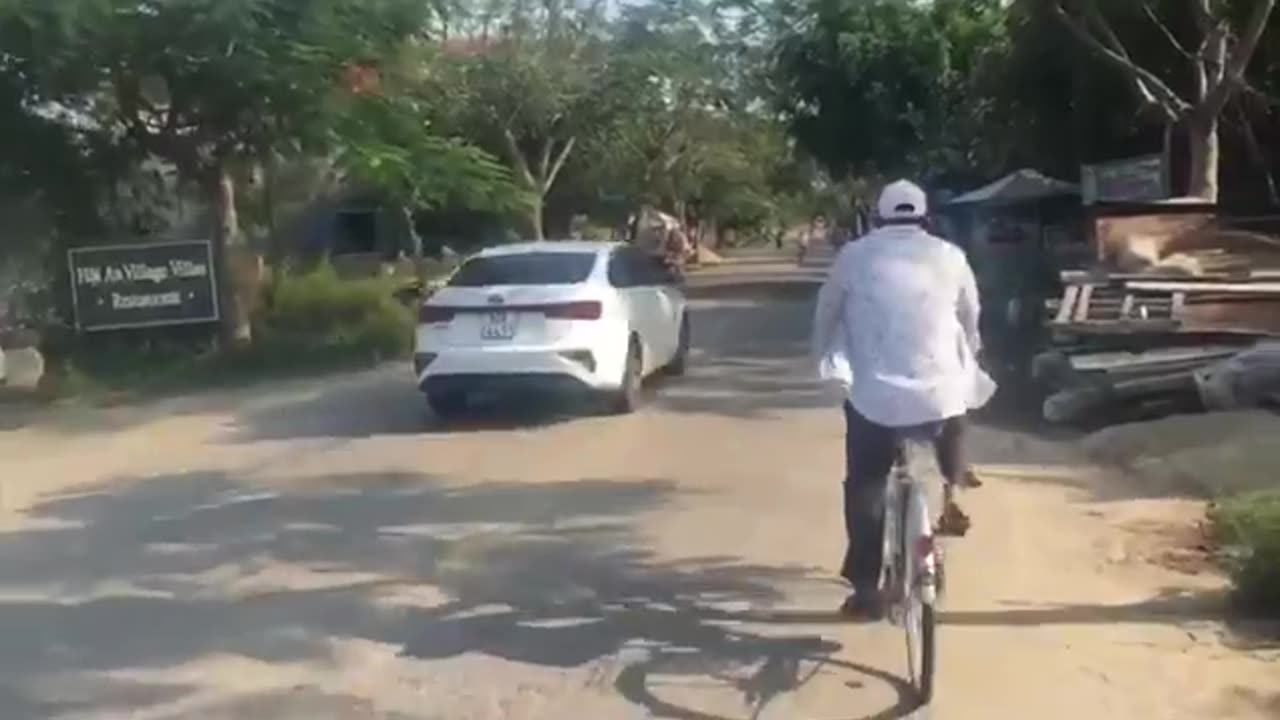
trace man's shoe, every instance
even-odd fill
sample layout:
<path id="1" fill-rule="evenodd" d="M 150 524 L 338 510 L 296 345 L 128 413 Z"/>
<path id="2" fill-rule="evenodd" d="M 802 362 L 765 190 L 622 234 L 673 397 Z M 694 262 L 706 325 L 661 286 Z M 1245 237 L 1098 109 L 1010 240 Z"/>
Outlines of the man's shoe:
<path id="1" fill-rule="evenodd" d="M 868 593 L 864 594 L 855 592 L 846 599 L 839 609 L 839 614 L 846 619 L 861 622 L 877 622 L 883 619 L 885 615 L 882 603 L 877 593 Z"/>
<path id="2" fill-rule="evenodd" d="M 948 502 L 945 507 L 936 529 L 939 535 L 953 537 L 964 537 L 970 529 L 971 522 L 968 516 L 954 502 Z"/>
<path id="3" fill-rule="evenodd" d="M 965 472 L 965 474 L 961 482 L 961 485 L 966 488 L 974 489 L 983 487 L 983 483 L 979 477 L 971 470 Z"/>

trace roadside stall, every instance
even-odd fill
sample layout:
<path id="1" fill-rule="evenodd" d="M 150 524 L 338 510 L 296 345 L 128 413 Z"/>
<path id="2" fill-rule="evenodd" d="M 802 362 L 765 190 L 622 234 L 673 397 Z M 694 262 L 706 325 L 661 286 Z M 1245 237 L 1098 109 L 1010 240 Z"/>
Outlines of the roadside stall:
<path id="1" fill-rule="evenodd" d="M 1088 263 L 1089 248 L 1078 186 L 1025 168 L 989 184 L 951 199 L 941 206 L 938 219 L 943 233 L 966 250 L 978 280 L 984 308 L 983 332 L 992 352 L 988 354 L 994 370 L 1015 371 L 1026 368 L 1026 362 L 1039 339 L 1040 311 L 1045 299 L 1056 295 L 1059 288 L 1058 271 Z"/>

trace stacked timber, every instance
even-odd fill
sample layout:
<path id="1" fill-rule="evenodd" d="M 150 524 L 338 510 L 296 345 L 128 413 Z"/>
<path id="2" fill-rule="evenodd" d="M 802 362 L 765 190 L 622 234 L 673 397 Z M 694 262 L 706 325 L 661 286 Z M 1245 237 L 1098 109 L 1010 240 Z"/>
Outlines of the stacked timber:
<path id="1" fill-rule="evenodd" d="M 1258 267 L 1258 261 L 1208 254 L 1210 258 L 1153 267 L 1143 272 L 1075 271 L 1062 273 L 1063 294 L 1048 305 L 1053 346 L 1033 361 L 1033 376 L 1051 389 L 1042 409 L 1047 420 L 1060 423 L 1110 422 L 1195 409 L 1216 409 L 1266 403 L 1280 396 L 1280 268 Z"/>

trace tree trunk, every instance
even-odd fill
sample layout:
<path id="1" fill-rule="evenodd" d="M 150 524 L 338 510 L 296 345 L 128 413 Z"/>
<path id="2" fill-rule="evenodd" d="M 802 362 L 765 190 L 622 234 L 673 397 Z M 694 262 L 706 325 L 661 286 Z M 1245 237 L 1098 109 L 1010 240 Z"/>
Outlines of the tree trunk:
<path id="1" fill-rule="evenodd" d="M 276 179 L 276 161 L 274 153 L 268 153 L 263 160 L 260 168 L 261 172 L 264 210 L 266 223 L 268 250 L 268 259 L 273 269 L 282 266 L 285 254 L 282 245 L 277 220 L 277 206 L 274 186 Z"/>
<path id="2" fill-rule="evenodd" d="M 510 163 L 517 177 L 530 192 L 531 200 L 525 210 L 524 219 L 530 240 L 545 240 L 544 212 L 547 195 L 576 145 L 576 138 L 569 138 L 557 151 L 554 138 L 549 137 L 544 139 L 532 165 L 516 135 L 508 127 L 503 134 Z"/>
<path id="3" fill-rule="evenodd" d="M 637 243 L 644 210 L 642 206 L 635 210 L 628 223 L 626 241 L 633 244 Z"/>
<path id="4" fill-rule="evenodd" d="M 1194 118 L 1189 119 L 1186 124 L 1190 155 L 1190 163 L 1187 192 L 1189 196 L 1202 198 L 1209 202 L 1217 203 L 1219 194 L 1218 178 L 1220 157 L 1219 119 L 1216 115 L 1210 119 Z"/>
<path id="5" fill-rule="evenodd" d="M 426 277 L 424 241 L 417 230 L 414 211 L 409 204 L 400 204 L 400 210 L 405 228 L 416 279 L 420 283 L 425 282 Z"/>
<path id="6" fill-rule="evenodd" d="M 539 193 L 535 198 L 528 203 L 523 219 L 526 226 L 526 231 L 530 240 L 541 241 L 545 239 L 544 224 L 544 211 L 545 197 Z"/>
<path id="7" fill-rule="evenodd" d="M 215 253 L 218 265 L 218 290 L 221 307 L 220 320 L 220 338 L 225 348 L 244 347 L 252 341 L 252 330 L 248 309 L 248 300 L 256 288 L 248 287 L 249 280 L 244 261 L 242 242 L 236 205 L 236 190 L 234 178 L 229 167 L 224 162 L 214 176 L 213 195 L 215 214 Z"/>

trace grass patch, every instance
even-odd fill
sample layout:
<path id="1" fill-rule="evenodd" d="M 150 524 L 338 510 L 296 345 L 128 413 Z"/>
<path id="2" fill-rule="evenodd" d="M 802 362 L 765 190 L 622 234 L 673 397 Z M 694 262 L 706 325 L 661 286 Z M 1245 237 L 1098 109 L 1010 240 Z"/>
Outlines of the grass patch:
<path id="1" fill-rule="evenodd" d="M 1209 520 L 1213 538 L 1223 549 L 1223 555 L 1234 586 L 1235 597 L 1241 609 L 1251 613 L 1280 616 L 1280 490 L 1270 490 L 1237 496 L 1214 503 L 1209 509 Z"/>
<path id="2" fill-rule="evenodd" d="M 341 359 L 366 357 L 373 360 L 404 355 L 411 349 L 415 318 L 410 308 L 396 299 L 397 285 L 394 281 L 378 278 L 350 280 L 341 280 L 331 266 L 324 265 L 302 275 L 283 274 L 269 289 L 264 309 L 255 320 L 255 347 L 264 362 L 285 361 L 302 352 Z"/>

